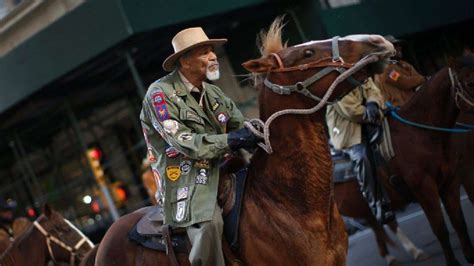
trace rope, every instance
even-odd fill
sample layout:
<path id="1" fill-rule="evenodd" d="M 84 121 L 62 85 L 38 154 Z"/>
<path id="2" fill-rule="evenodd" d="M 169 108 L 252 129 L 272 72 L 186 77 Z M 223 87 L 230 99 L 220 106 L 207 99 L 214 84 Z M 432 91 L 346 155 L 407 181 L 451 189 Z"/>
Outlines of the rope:
<path id="1" fill-rule="evenodd" d="M 451 85 L 455 92 L 455 100 L 458 107 L 459 109 L 459 102 L 458 98 L 460 98 L 471 107 L 474 106 L 474 99 L 466 92 L 462 86 L 461 82 L 460 82 L 456 73 L 452 68 L 448 68 L 449 75 L 451 83 Z"/>
<path id="2" fill-rule="evenodd" d="M 264 139 L 264 143 L 258 143 L 258 145 L 270 155 L 273 151 L 270 141 L 270 133 L 269 129 L 270 125 L 274 120 L 280 116 L 288 114 L 311 114 L 319 110 L 324 107 L 330 97 L 335 89 L 337 85 L 338 85 L 350 76 L 368 64 L 378 61 L 378 53 L 374 53 L 365 57 L 359 61 L 352 67 L 345 72 L 338 76 L 333 82 L 323 97 L 320 102 L 313 107 L 309 109 L 288 109 L 279 111 L 271 115 L 265 123 L 259 119 L 253 119 L 244 122 L 244 126 L 248 128 L 252 131 L 252 133 Z M 263 129 L 263 132 L 260 132 L 259 129 Z"/>
<path id="3" fill-rule="evenodd" d="M 387 101 L 386 105 L 390 112 L 390 115 L 399 121 L 405 124 L 420 128 L 438 131 L 453 133 L 466 133 L 470 132 L 474 129 L 473 128 L 469 129 L 457 128 L 447 128 L 432 126 L 424 124 L 422 124 L 407 120 L 398 115 L 397 110 L 398 108 L 393 106 L 391 102 Z"/>

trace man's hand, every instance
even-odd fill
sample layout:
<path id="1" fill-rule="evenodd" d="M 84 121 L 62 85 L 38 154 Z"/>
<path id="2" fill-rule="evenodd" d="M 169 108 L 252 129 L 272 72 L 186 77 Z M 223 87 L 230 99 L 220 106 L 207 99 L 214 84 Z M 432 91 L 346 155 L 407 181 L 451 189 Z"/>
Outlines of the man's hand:
<path id="1" fill-rule="evenodd" d="M 249 151 L 253 151 L 259 141 L 259 138 L 255 135 L 247 128 L 246 129 L 245 127 L 238 130 L 234 131 L 228 133 L 228 144 L 231 150 L 235 151 L 241 148 L 243 148 Z"/>
<path id="2" fill-rule="evenodd" d="M 378 123 L 381 117 L 380 116 L 380 112 L 378 104 L 375 102 L 367 102 L 363 117 L 363 121 L 364 120 L 370 123 Z"/>

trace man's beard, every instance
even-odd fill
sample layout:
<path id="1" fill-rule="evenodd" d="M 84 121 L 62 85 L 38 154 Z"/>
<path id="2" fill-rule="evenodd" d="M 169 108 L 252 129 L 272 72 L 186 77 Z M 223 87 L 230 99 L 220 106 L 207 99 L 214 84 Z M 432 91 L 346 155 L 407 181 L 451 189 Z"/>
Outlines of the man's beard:
<path id="1" fill-rule="evenodd" d="M 212 67 L 213 67 L 217 68 L 215 70 L 211 70 L 211 66 L 210 66 L 207 67 L 206 72 L 206 78 L 211 81 L 218 80 L 220 77 L 219 65 L 212 65 Z"/>

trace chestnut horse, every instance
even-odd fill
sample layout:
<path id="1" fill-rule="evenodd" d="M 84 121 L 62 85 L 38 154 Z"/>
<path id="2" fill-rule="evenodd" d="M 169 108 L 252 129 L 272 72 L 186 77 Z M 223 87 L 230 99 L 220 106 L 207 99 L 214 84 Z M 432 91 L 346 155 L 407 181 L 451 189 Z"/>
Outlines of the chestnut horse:
<path id="1" fill-rule="evenodd" d="M 1 254 L 12 244 L 14 239 L 19 237 L 32 223 L 31 221 L 24 217 L 19 217 L 14 220 L 12 224 L 12 231 L 13 235 L 11 237 L 9 233 L 5 231 L 7 229 L 1 230 L 0 228 L 0 254 Z"/>
<path id="2" fill-rule="evenodd" d="M 466 260 L 472 264 L 474 255 L 460 204 L 460 185 L 462 176 L 454 175 L 455 167 L 455 157 L 452 151 L 450 133 L 414 127 L 400 122 L 392 117 L 388 117 L 396 156 L 389 163 L 392 169 L 398 174 L 403 177 L 415 199 L 419 202 L 425 213 L 435 234 L 440 242 L 448 265 L 458 265 L 449 242 L 449 236 L 439 202 L 440 197 L 460 240 Z M 447 128 L 453 128 L 460 111 L 473 112 L 474 108 L 460 97 L 459 93 L 468 98 L 474 95 L 474 60 L 470 58 L 463 58 L 437 72 L 432 79 L 426 82 L 418 93 L 405 105 L 398 112 L 401 117 L 418 123 Z M 367 218 L 371 226 L 375 231 L 380 253 L 390 262 L 385 244 L 386 235 L 381 226 L 375 223 L 375 218 L 368 212 L 368 207 L 359 193 L 354 193 L 358 189 L 356 184 L 351 182 L 335 186 L 338 203 L 341 213 L 354 217 Z M 379 175 L 384 177 L 382 181 L 392 201 L 392 208 L 399 209 L 409 202 L 395 191 L 388 182 L 387 176 Z M 424 257 L 423 253 L 411 244 L 395 222 L 389 226 L 399 236 L 415 258 L 420 255 Z M 449 71 L 458 74 L 460 84 L 452 83 Z M 356 211 L 356 203 L 360 211 Z"/>
<path id="3" fill-rule="evenodd" d="M 14 266 L 15 265 L 47 265 L 48 261 L 52 260 L 55 264 L 62 263 L 68 263 L 71 265 L 75 265 L 79 263 L 81 258 L 94 246 L 90 240 L 68 221 L 62 217 L 59 213 L 53 210 L 48 205 L 44 205 L 43 212 L 38 218 L 20 237 L 16 238 L 12 244 L 0 257 L 0 265 Z"/>
<path id="4" fill-rule="evenodd" d="M 270 131 L 273 153 L 267 154 L 264 150 L 258 149 L 250 162 L 240 221 L 240 248 L 238 257 L 247 265 L 344 265 L 347 252 L 347 237 L 342 219 L 332 197 L 332 165 L 325 130 L 325 108 L 308 115 L 285 115 L 273 121 Z M 320 70 L 329 66 L 351 68 L 346 73 L 350 73 L 364 67 L 352 76 L 358 80 L 365 80 L 377 66 L 370 68 L 361 63 L 354 66 L 355 62 L 384 62 L 394 51 L 393 46 L 379 35 L 355 35 L 338 39 L 310 42 L 286 48 L 281 41 L 281 23 L 278 19 L 262 39 L 262 58 L 248 61 L 242 65 L 252 73 L 262 73 L 263 78 L 272 83 L 278 88 L 287 88 L 299 82 L 305 83 L 310 94 L 322 98 L 333 82 L 347 76 L 336 71 L 330 71 L 319 79 L 314 79 Z M 121 218 L 111 226 L 100 244 L 96 260 L 98 265 L 168 264 L 168 259 L 166 254 L 142 248 L 129 240 L 126 234 L 145 213 L 142 209 Z M 260 115 L 264 121 L 279 111 L 289 109 L 307 109 L 318 103 L 314 99 L 298 93 L 304 91 L 304 83 L 299 91 L 287 94 L 279 94 L 267 88 L 261 88 L 259 99 Z M 350 82 L 343 81 L 334 91 L 329 100 L 335 100 L 355 88 Z M 188 257 L 182 255 L 178 257 L 180 265 L 189 265 Z M 305 81 L 311 78 L 312 82 Z"/>

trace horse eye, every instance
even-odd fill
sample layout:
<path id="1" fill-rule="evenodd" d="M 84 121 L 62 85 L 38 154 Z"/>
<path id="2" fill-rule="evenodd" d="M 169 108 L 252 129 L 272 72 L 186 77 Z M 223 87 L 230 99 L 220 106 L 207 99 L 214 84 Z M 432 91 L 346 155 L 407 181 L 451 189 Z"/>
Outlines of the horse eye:
<path id="1" fill-rule="evenodd" d="M 314 51 L 310 49 L 306 50 L 304 52 L 304 57 L 307 58 L 312 57 L 314 55 Z"/>

